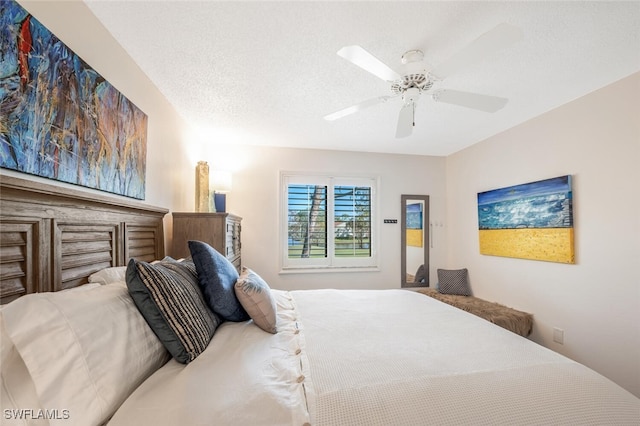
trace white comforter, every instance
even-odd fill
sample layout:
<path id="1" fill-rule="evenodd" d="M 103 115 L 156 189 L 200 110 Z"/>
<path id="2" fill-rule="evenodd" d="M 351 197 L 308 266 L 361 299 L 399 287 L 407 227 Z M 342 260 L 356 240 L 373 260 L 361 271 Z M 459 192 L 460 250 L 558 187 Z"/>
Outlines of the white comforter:
<path id="1" fill-rule="evenodd" d="M 320 290 L 283 292 L 274 290 L 278 304 L 278 335 L 267 334 L 250 322 L 223 324 L 204 353 L 186 367 L 172 360 L 142 384 L 115 414 L 109 425 L 353 425 L 494 424 L 640 424 L 640 400 L 605 378 L 585 367 L 497 326 L 426 296 L 403 290 L 363 291 Z"/>

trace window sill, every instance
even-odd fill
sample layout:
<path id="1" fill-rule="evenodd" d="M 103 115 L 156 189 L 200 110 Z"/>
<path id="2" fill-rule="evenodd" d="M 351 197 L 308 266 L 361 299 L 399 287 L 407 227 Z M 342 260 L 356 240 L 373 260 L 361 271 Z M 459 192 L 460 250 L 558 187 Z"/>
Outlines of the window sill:
<path id="1" fill-rule="evenodd" d="M 297 274 L 305 274 L 328 273 L 341 273 L 364 272 L 380 272 L 380 268 L 376 266 L 368 266 L 366 267 L 290 267 L 282 268 L 279 272 L 280 275 Z"/>

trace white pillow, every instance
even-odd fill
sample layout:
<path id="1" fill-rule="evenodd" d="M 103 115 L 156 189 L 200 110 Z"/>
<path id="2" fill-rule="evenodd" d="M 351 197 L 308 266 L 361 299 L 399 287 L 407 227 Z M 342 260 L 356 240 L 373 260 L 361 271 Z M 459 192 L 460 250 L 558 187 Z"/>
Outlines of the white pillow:
<path id="1" fill-rule="evenodd" d="M 36 414 L 42 410 L 33 382 L 24 362 L 6 332 L 4 326 L 1 314 L 0 317 L 0 399 L 3 409 L 1 422 L 3 426 L 24 425 L 49 425 L 48 419 L 33 419 L 21 418 L 20 414 L 12 414 L 15 413 L 20 413 L 20 409 L 28 409 L 33 410 Z"/>
<path id="2" fill-rule="evenodd" d="M 126 281 L 126 274 L 127 266 L 108 267 L 103 269 L 90 275 L 88 278 L 89 283 L 97 283 L 103 285 L 111 284 L 115 282 L 122 282 Z M 183 262 L 184 258 L 178 260 L 178 262 Z M 160 261 L 156 260 L 151 263 L 154 264 Z"/>
<path id="3" fill-rule="evenodd" d="M 93 425 L 105 422 L 137 386 L 169 359 L 167 352 L 147 324 L 135 306 L 124 283 L 115 283 L 111 285 L 52 293 L 40 293 L 23 296 L 4 307 L 0 313 L 3 318 L 5 329 L 31 375 L 41 406 L 45 409 L 68 410 L 68 419 L 61 421 L 66 425 Z"/>
<path id="4" fill-rule="evenodd" d="M 88 281 L 91 283 L 97 283 L 103 285 L 110 284 L 114 282 L 126 281 L 126 266 L 119 266 L 117 267 L 111 267 L 105 268 L 93 274 L 88 277 Z"/>

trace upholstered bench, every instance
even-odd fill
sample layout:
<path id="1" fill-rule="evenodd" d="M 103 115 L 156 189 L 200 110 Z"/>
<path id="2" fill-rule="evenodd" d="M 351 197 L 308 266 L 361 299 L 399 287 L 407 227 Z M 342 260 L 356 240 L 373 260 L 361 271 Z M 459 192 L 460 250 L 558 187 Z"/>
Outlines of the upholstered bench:
<path id="1" fill-rule="evenodd" d="M 423 288 L 416 291 L 473 314 L 515 333 L 526 337 L 531 333 L 533 324 L 533 314 L 520 311 L 492 302 L 471 296 L 444 294 L 438 292 L 438 290 L 430 288 Z"/>

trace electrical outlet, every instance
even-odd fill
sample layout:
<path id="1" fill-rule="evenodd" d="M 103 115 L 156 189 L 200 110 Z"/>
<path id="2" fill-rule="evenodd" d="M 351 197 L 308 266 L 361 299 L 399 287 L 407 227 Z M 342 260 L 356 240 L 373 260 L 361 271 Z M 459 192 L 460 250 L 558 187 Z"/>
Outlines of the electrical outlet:
<path id="1" fill-rule="evenodd" d="M 559 328 L 555 328 L 554 326 L 553 331 L 553 341 L 559 344 L 563 344 L 564 340 L 564 330 Z"/>

